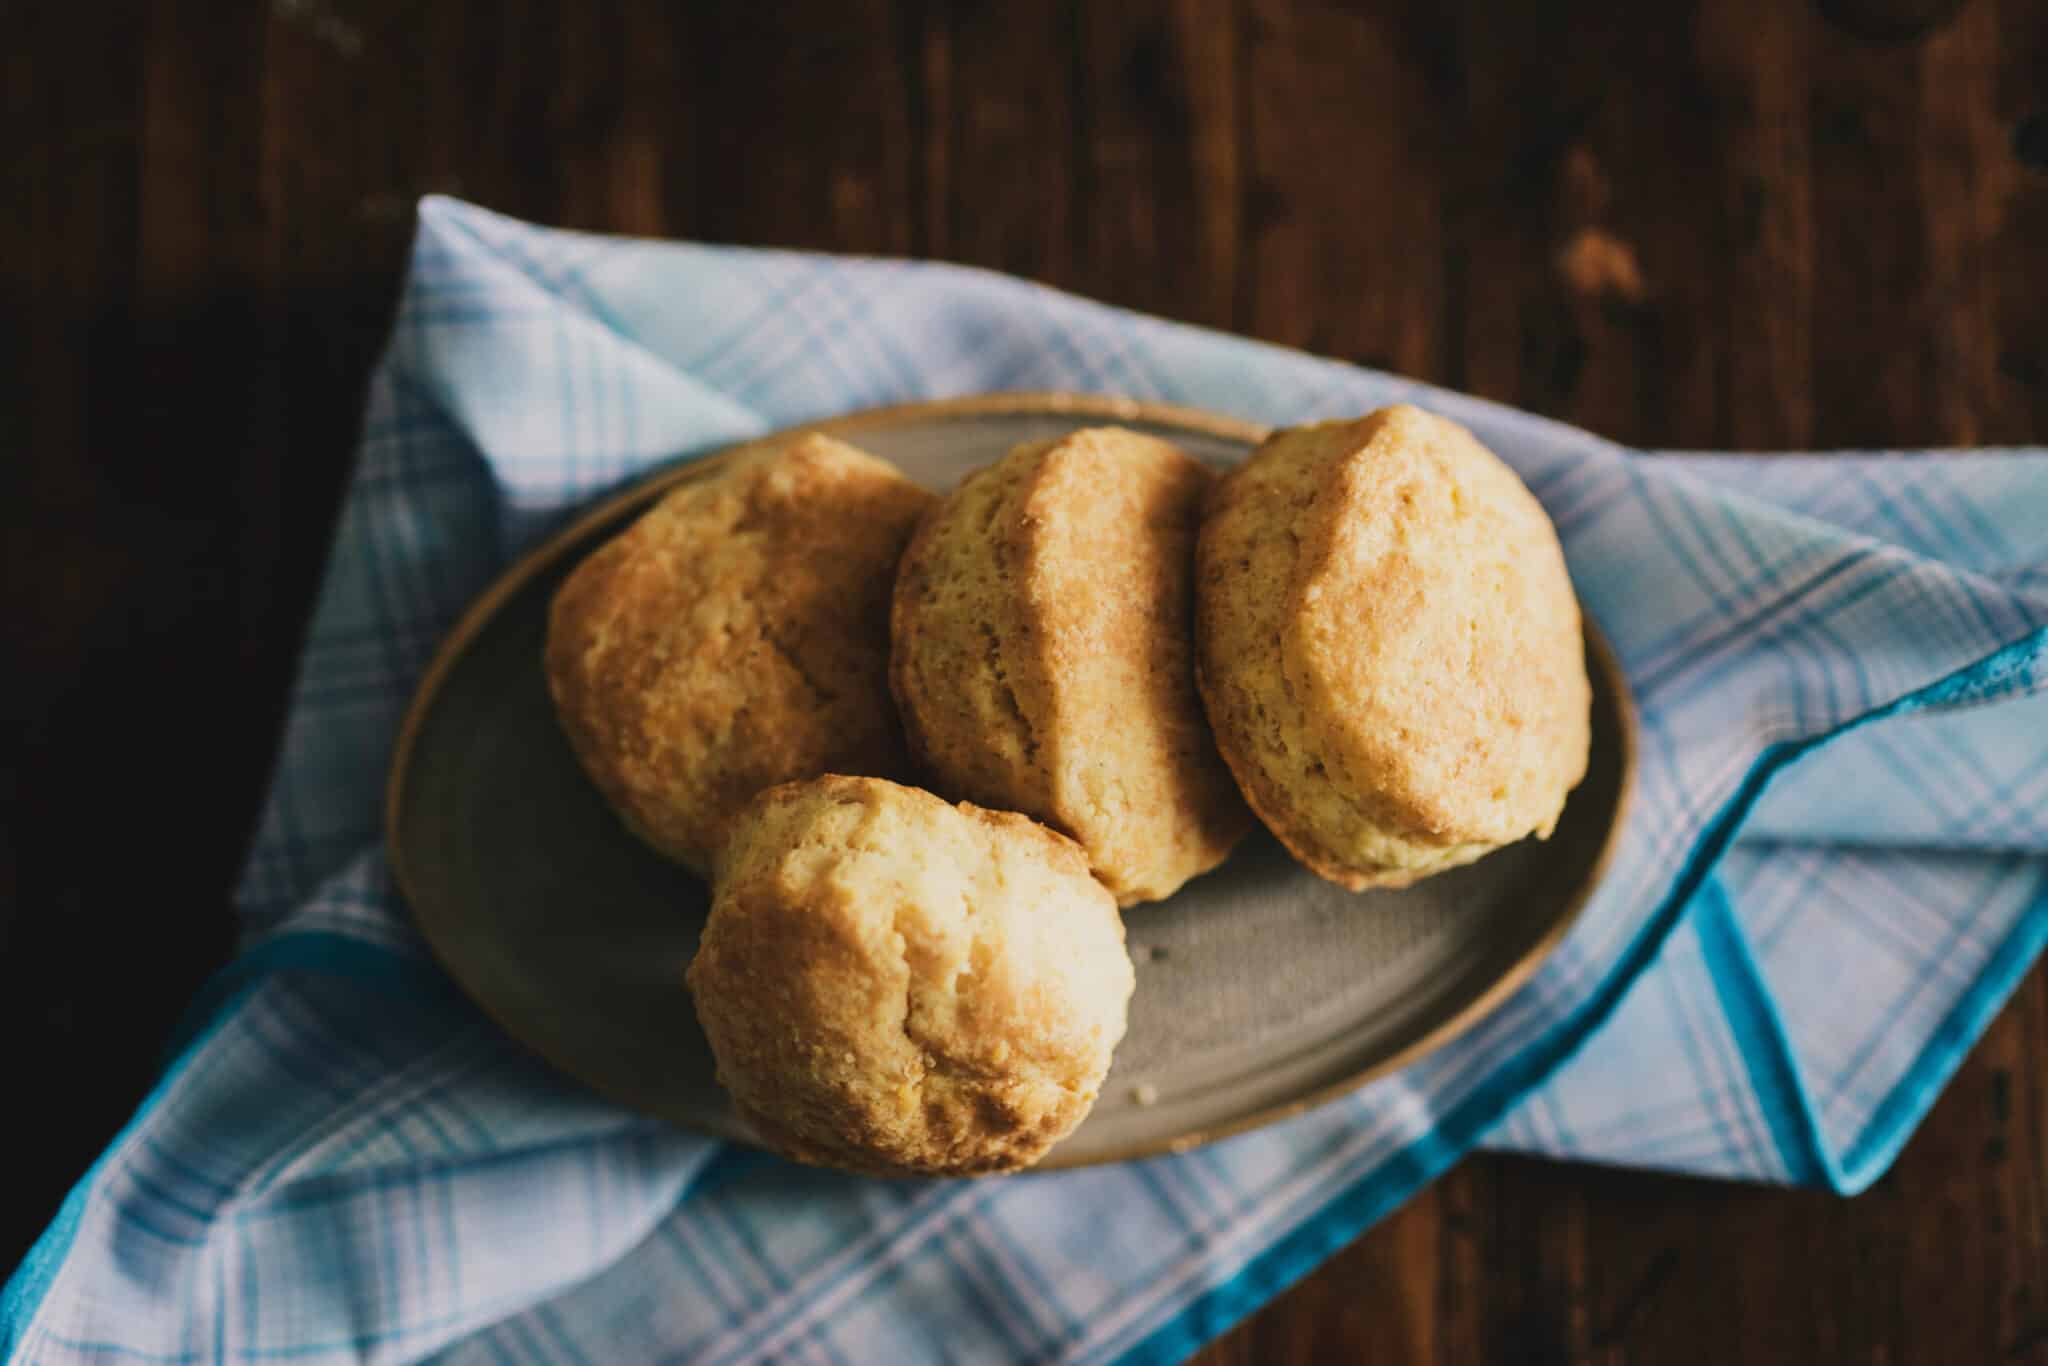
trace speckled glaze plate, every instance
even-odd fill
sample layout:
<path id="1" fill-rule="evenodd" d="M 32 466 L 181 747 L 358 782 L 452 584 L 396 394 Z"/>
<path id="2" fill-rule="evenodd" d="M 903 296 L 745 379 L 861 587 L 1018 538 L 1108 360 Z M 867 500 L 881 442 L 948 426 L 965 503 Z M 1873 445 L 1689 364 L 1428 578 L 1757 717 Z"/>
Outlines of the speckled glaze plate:
<path id="1" fill-rule="evenodd" d="M 666 491 L 715 467 L 713 457 L 661 470 L 594 509 L 511 568 L 458 623 L 427 670 L 401 731 L 389 784 L 387 833 L 392 865 L 428 942 L 461 987 L 517 1041 L 608 1097 L 690 1129 L 745 1142 L 752 1138 L 721 1092 L 682 980 L 708 908 L 706 886 L 629 837 L 581 773 L 555 723 L 540 666 L 547 605 L 557 584 L 584 555 Z M 1077 1166 L 1183 1149 L 1299 1113 L 1438 1048 L 1507 997 L 1560 940 L 1601 876 L 1626 807 L 1634 726 L 1624 678 L 1592 628 L 1586 641 L 1594 691 L 1592 766 L 1549 841 L 1527 841 L 1407 890 L 1350 894 L 1299 869 L 1263 831 L 1246 840 L 1225 867 L 1125 917 L 1138 981 L 1127 1034 L 1096 1110 L 1042 1165 Z M 821 424 L 941 491 L 1019 443 L 1106 421 L 1158 433 L 1219 467 L 1239 461 L 1263 433 L 1248 423 L 1191 410 L 1085 396 L 1017 393 L 861 412 Z"/>

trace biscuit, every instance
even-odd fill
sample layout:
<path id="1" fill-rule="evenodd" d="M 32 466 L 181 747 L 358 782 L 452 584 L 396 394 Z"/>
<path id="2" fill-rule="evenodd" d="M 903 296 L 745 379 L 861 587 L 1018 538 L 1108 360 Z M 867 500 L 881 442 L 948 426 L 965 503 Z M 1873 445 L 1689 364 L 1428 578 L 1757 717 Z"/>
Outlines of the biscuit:
<path id="1" fill-rule="evenodd" d="M 1300 860 L 1323 877 L 1351 888 L 1404 885 L 1530 835 L 1548 835 L 1589 761 L 1590 703 L 1581 618 L 1554 527 L 1520 479 L 1460 426 L 1402 405 L 1363 418 L 1278 431 L 1212 491 L 1198 547 L 1197 605 L 1200 681 L 1219 745 L 1255 811 Z"/>
<path id="2" fill-rule="evenodd" d="M 890 679 L 913 755 L 947 795 L 1026 813 L 1075 838 L 1121 905 L 1159 899 L 1221 862 L 1252 821 L 1208 733 L 1193 675 L 1192 553 L 1210 472 L 1166 440 L 1102 427 L 1020 447 L 974 475 L 924 521 L 904 558 L 894 596 Z"/>
<path id="3" fill-rule="evenodd" d="M 764 1143 L 797 1160 L 878 1174 L 977 1174 L 1027 1167 L 1078 1124 L 1093 1105 L 1124 1029 L 1134 978 L 1117 909 L 1076 844 L 1020 815 L 948 803 L 928 792 L 876 779 L 829 776 L 766 790 L 737 821 L 688 983 L 723 1084 Z"/>
<path id="4" fill-rule="evenodd" d="M 590 555 L 561 586 L 552 602 L 545 653 L 545 673 L 561 724 L 581 764 L 628 827 L 658 851 L 707 875 L 737 810 L 764 786 L 828 771 L 897 775 L 908 765 L 886 683 L 889 593 L 895 564 L 919 517 L 936 499 L 886 463 L 827 436 L 808 435 L 736 457 L 675 489 L 628 529 Z"/>

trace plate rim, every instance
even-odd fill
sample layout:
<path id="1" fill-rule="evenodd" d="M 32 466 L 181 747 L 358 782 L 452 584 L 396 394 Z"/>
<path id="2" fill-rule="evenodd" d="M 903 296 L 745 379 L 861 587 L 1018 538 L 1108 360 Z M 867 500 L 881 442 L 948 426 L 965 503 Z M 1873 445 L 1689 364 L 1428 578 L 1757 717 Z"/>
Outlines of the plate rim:
<path id="1" fill-rule="evenodd" d="M 597 528 L 749 452 L 808 433 L 842 436 L 902 422 L 1026 414 L 1151 423 L 1257 446 L 1274 428 L 1184 404 L 1064 391 L 1005 391 L 884 405 L 800 423 L 655 468 L 602 497 L 513 561 L 466 607 L 442 637 L 421 674 L 401 719 L 384 784 L 383 846 L 393 881 L 429 951 L 465 997 L 517 1045 L 591 1091 L 638 1111 L 538 1048 L 467 987 L 421 915 L 403 851 L 399 820 L 414 749 L 449 674 L 507 601 Z M 1058 1144 L 1027 1173 L 1069 1170 L 1182 1152 L 1281 1122 L 1333 1102 L 1444 1047 L 1489 1015 L 1537 972 L 1572 930 L 1611 866 L 1633 805 L 1639 723 L 1633 693 L 1612 647 L 1580 600 L 1586 651 L 1615 705 L 1620 772 L 1613 813 L 1589 868 L 1549 926 L 1508 968 L 1465 1004 L 1414 1040 L 1353 1075 L 1251 1113 L 1165 1138 L 1140 1141 L 1063 1162 Z"/>

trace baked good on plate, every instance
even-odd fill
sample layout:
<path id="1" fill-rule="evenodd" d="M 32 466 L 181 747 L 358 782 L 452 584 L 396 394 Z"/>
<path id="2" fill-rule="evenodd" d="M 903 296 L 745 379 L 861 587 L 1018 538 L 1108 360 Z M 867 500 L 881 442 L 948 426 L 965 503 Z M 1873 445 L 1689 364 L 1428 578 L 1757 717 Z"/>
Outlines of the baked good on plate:
<path id="1" fill-rule="evenodd" d="M 952 805 L 926 791 L 872 778 L 827 776 L 762 792 L 736 823 L 688 984 L 724 1086 L 764 1143 L 798 1160 L 879 1174 L 976 1174 L 1028 1166 L 1079 1123 L 1092 1106 L 1124 1028 L 1134 978 L 1117 909 L 1074 843 L 1018 814 Z"/>
<path id="2" fill-rule="evenodd" d="M 629 828 L 660 852 L 706 874 L 738 808 L 765 786 L 826 771 L 901 775 L 906 758 L 886 683 L 889 591 L 896 563 L 920 515 L 936 500 L 887 463 L 831 437 L 812 434 L 738 455 L 679 487 L 582 563 L 561 586 L 552 603 L 545 654 L 546 677 L 564 730 L 582 765 Z"/>
<path id="3" fill-rule="evenodd" d="M 1254 810 L 1298 858 L 1321 876 L 1348 887 L 1403 886 L 1533 834 L 1548 835 L 1588 764 L 1590 700 L 1580 613 L 1554 527 L 1520 478 L 1461 426 L 1412 407 L 1397 405 L 1362 418 L 1277 431 L 1210 496 L 1198 550 L 1197 598 L 1200 680 L 1218 743 Z"/>
<path id="4" fill-rule="evenodd" d="M 904 558 L 893 598 L 891 679 L 913 754 L 945 794 L 1029 814 L 1074 838 L 1121 905 L 1159 899 L 1222 861 L 1251 821 L 1207 730 L 1193 676 L 1193 548 L 1211 472 L 1169 442 L 1120 428 L 1096 428 L 1022 446 L 971 476 L 923 523 Z"/>

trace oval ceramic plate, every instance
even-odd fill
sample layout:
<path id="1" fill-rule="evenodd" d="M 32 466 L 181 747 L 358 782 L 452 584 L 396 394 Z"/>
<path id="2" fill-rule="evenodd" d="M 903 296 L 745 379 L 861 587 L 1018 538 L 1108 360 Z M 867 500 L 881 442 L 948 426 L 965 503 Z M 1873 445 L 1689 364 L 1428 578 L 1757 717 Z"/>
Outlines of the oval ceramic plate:
<path id="1" fill-rule="evenodd" d="M 460 621 L 427 670 L 401 731 L 389 785 L 388 836 L 392 866 L 428 942 L 463 989 L 520 1042 L 600 1093 L 689 1129 L 750 1142 L 719 1087 L 683 981 L 708 905 L 705 885 L 631 838 L 583 776 L 556 725 L 540 664 L 547 609 L 554 588 L 582 557 L 666 491 L 715 467 L 717 456 L 661 471 L 591 511 L 512 568 Z M 1632 718 L 1624 682 L 1607 648 L 1588 627 L 1594 708 L 1592 766 L 1549 841 L 1527 841 L 1407 890 L 1350 894 L 1303 871 L 1261 830 L 1221 869 L 1125 917 L 1139 984 L 1113 1071 L 1092 1114 L 1042 1165 L 1075 1166 L 1181 1149 L 1295 1114 L 1439 1047 L 1502 1000 L 1556 945 L 1599 878 L 1623 815 L 1631 768 Z M 1019 443 L 1106 421 L 1159 433 L 1218 467 L 1240 461 L 1263 432 L 1233 419 L 1158 405 L 1066 395 L 998 395 L 877 410 L 816 424 L 894 462 L 918 481 L 941 491 Z"/>

